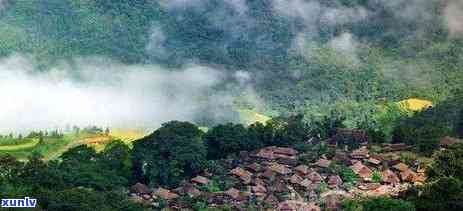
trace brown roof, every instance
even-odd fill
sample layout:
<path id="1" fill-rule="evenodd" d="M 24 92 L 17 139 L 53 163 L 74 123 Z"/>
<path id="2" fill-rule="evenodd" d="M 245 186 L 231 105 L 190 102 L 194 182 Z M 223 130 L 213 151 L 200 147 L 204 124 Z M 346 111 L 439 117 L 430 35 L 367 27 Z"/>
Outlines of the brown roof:
<path id="1" fill-rule="evenodd" d="M 240 191 L 234 188 L 232 188 L 228 189 L 228 190 L 224 192 L 224 194 L 235 200 L 239 200 L 241 198 L 240 195 Z"/>
<path id="2" fill-rule="evenodd" d="M 381 186 L 379 183 L 366 183 L 364 184 L 359 184 L 358 187 L 360 190 L 375 190 Z"/>
<path id="3" fill-rule="evenodd" d="M 273 205 L 273 206 L 278 204 L 278 202 L 279 202 L 277 197 L 275 195 L 271 194 L 270 194 L 265 198 L 264 202 L 268 204 Z"/>
<path id="4" fill-rule="evenodd" d="M 251 172 L 256 172 L 260 171 L 260 165 L 257 163 L 253 163 L 251 164 L 246 167 L 247 169 L 253 171 Z"/>
<path id="5" fill-rule="evenodd" d="M 242 180 L 244 184 L 249 184 L 251 182 L 252 174 L 249 172 L 239 167 L 235 168 L 236 169 L 231 170 L 231 174 L 232 174 L 238 177 Z"/>
<path id="6" fill-rule="evenodd" d="M 408 165 L 407 165 L 403 163 L 399 163 L 395 165 L 394 164 L 393 168 L 402 172 L 407 171 L 409 169 Z"/>
<path id="7" fill-rule="evenodd" d="M 328 180 L 328 184 L 329 188 L 334 189 L 334 188 L 338 188 L 341 184 L 342 186 L 342 179 L 337 175 L 331 175 L 333 176 L 329 176 Z"/>
<path id="8" fill-rule="evenodd" d="M 314 164 L 316 165 L 323 168 L 328 168 L 331 163 L 331 161 L 326 159 L 320 158 L 322 159 L 320 159 Z"/>
<path id="9" fill-rule="evenodd" d="M 313 202 L 310 202 L 306 208 L 307 211 L 319 211 L 322 209 Z"/>
<path id="10" fill-rule="evenodd" d="M 381 173 L 382 177 L 382 181 L 385 183 L 397 184 L 400 183 L 400 180 L 398 176 L 392 171 L 388 169 L 389 170 L 382 171 Z"/>
<path id="11" fill-rule="evenodd" d="M 261 149 L 256 155 L 255 153 L 255 157 L 261 158 L 269 160 L 273 160 L 276 159 L 276 158 L 272 151 L 270 151 L 264 148 L 265 149 Z"/>
<path id="12" fill-rule="evenodd" d="M 277 173 L 285 175 L 286 174 L 292 173 L 291 172 L 291 168 L 290 170 L 287 166 L 280 164 L 276 163 L 272 163 L 271 165 L 270 163 L 269 169 Z"/>
<path id="13" fill-rule="evenodd" d="M 451 138 L 453 137 L 445 136 L 447 137 L 442 137 L 444 138 L 440 139 L 440 146 L 443 147 L 448 147 L 458 142 L 459 141 L 455 138 Z"/>
<path id="14" fill-rule="evenodd" d="M 277 154 L 281 154 L 290 156 L 294 156 L 298 154 L 298 151 L 294 149 L 290 148 L 282 147 L 275 147 L 274 149 L 273 147 L 273 152 Z"/>
<path id="15" fill-rule="evenodd" d="M 194 187 L 188 187 L 186 188 L 185 189 L 186 193 L 191 197 L 194 198 L 200 196 L 202 194 L 201 191 Z"/>
<path id="16" fill-rule="evenodd" d="M 399 143 L 395 144 L 383 144 L 383 151 L 387 152 L 402 151 L 407 150 L 412 147 L 405 145 L 407 144 L 402 143 Z"/>
<path id="17" fill-rule="evenodd" d="M 290 177 L 290 181 L 292 184 L 296 184 L 300 183 L 303 179 L 303 178 L 296 174 L 294 174 L 294 175 Z"/>
<path id="18" fill-rule="evenodd" d="M 387 185 L 380 185 L 379 187 L 373 190 L 368 190 L 366 193 L 367 196 L 374 197 L 385 196 L 390 195 L 391 191 L 391 187 Z"/>
<path id="19" fill-rule="evenodd" d="M 373 158 L 369 158 L 367 161 L 372 164 L 377 165 L 381 164 L 381 161 L 377 159 Z"/>
<path id="20" fill-rule="evenodd" d="M 295 159 L 295 155 L 299 154 L 298 153 L 297 151 L 291 148 L 279 147 L 272 146 L 261 149 L 256 155 L 253 156 L 260 158 L 266 159 L 269 160 L 273 160 L 277 158 L 286 158 Z"/>
<path id="21" fill-rule="evenodd" d="M 356 163 L 350 167 L 354 172 L 355 173 L 363 179 L 368 178 L 371 176 L 372 172 L 368 167 L 362 164 L 362 162 L 358 162 Z"/>
<path id="22" fill-rule="evenodd" d="M 424 183 L 426 180 L 427 179 L 425 175 L 423 174 L 417 174 L 414 179 L 414 182 Z"/>
<path id="23" fill-rule="evenodd" d="M 297 166 L 294 170 L 298 173 L 303 176 L 311 172 L 309 167 L 306 165 L 301 165 Z"/>
<path id="24" fill-rule="evenodd" d="M 309 188 L 312 183 L 310 180 L 306 179 L 303 180 L 298 183 L 298 184 L 303 187 L 308 188 Z"/>
<path id="25" fill-rule="evenodd" d="M 328 210 L 339 210 L 341 206 L 341 201 L 339 197 L 335 194 L 333 194 L 326 196 L 324 199 L 325 204 L 325 208 Z"/>
<path id="26" fill-rule="evenodd" d="M 318 211 L 318 210 L 310 208 L 309 204 L 306 203 L 301 201 L 293 200 L 285 200 L 287 201 L 280 202 L 278 205 L 276 210 L 279 211 Z"/>
<path id="27" fill-rule="evenodd" d="M 273 171 L 269 169 L 265 170 L 267 171 L 263 171 L 265 172 L 261 174 L 261 178 L 262 177 L 266 179 L 271 180 L 271 181 L 275 179 L 276 173 Z"/>
<path id="28" fill-rule="evenodd" d="M 323 179 L 319 173 L 315 171 L 311 173 L 306 177 L 313 182 L 319 182 Z"/>
<path id="29" fill-rule="evenodd" d="M 359 159 L 368 157 L 368 152 L 369 154 L 368 148 L 365 146 L 363 146 L 358 149 L 353 151 L 350 156 L 353 158 L 355 158 Z"/>
<path id="30" fill-rule="evenodd" d="M 134 193 L 143 194 L 147 194 L 152 192 L 149 188 L 149 187 L 141 183 L 136 183 L 135 185 L 131 186 L 130 191 Z"/>
<path id="31" fill-rule="evenodd" d="M 191 179 L 191 182 L 202 185 L 207 185 L 209 183 L 209 179 L 205 177 L 201 176 L 196 176 L 196 177 Z"/>
<path id="32" fill-rule="evenodd" d="M 169 190 L 163 188 L 159 188 L 153 193 L 156 195 L 165 200 L 170 200 L 180 197 L 177 194 L 173 193 Z"/>
<path id="33" fill-rule="evenodd" d="M 267 190 L 264 186 L 260 185 L 256 185 L 258 186 L 253 186 L 251 187 L 251 191 L 254 193 L 266 193 L 267 191 Z"/>
<path id="34" fill-rule="evenodd" d="M 407 182 L 415 182 L 415 178 L 417 177 L 416 173 L 409 169 L 408 169 L 405 171 L 400 172 L 400 174 L 402 181 Z"/>

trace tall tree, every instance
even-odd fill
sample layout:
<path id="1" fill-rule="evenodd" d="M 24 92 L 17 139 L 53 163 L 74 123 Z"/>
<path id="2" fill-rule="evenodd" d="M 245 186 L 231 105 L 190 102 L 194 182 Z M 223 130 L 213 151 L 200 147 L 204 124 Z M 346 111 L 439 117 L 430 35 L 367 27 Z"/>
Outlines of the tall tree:
<path id="1" fill-rule="evenodd" d="M 152 184 L 156 184 L 174 186 L 184 179 L 199 173 L 204 167 L 206 159 L 206 150 L 201 138 L 204 133 L 194 125 L 188 122 L 172 121 L 167 123 L 150 135 L 138 141 L 134 144 L 132 160 L 136 179 L 142 179 Z"/>

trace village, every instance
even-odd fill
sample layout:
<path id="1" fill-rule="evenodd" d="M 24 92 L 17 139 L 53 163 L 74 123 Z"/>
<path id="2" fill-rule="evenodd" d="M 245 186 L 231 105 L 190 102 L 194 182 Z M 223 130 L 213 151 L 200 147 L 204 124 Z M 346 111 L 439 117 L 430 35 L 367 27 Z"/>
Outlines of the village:
<path id="1" fill-rule="evenodd" d="M 336 152 L 330 156 L 324 154 L 318 157 L 315 162 L 305 164 L 300 158 L 305 155 L 292 148 L 269 146 L 253 152 L 240 152 L 238 158 L 229 162 L 234 167 L 228 170 L 228 174 L 240 181 L 235 186 L 223 191 L 209 192 L 202 187 L 210 185 L 213 174 L 206 172 L 193 178 L 188 182 L 184 182 L 180 187 L 170 190 L 160 187 L 154 190 L 143 184 L 138 183 L 131 187 L 130 200 L 154 207 L 159 207 L 159 201 L 166 202 L 172 210 L 188 209 L 176 200 L 183 196 L 194 198 L 203 198 L 209 208 L 227 206 L 237 210 L 252 202 L 258 205 L 257 210 L 272 210 L 291 211 L 302 210 L 307 211 L 330 210 L 340 210 L 343 199 L 353 199 L 357 197 L 374 197 L 383 196 L 396 198 L 413 185 L 420 186 L 426 182 L 425 165 L 415 160 L 408 164 L 404 163 L 398 153 L 410 150 L 410 147 L 404 144 L 382 144 L 379 152 L 370 152 L 367 140 L 359 137 L 359 148 L 350 151 L 345 147 L 341 149 L 332 141 L 328 140 L 326 144 Z M 338 166 L 345 166 L 354 173 L 355 181 L 344 181 L 338 171 L 334 170 Z M 441 139 L 441 150 L 455 143 L 455 139 L 448 137 Z M 305 144 L 315 144 L 313 138 Z"/>

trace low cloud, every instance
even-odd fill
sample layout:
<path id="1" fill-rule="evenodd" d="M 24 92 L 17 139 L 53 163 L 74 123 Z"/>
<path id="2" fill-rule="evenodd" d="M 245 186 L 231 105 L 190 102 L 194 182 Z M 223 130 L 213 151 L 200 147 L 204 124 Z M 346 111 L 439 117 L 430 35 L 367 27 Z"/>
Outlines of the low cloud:
<path id="1" fill-rule="evenodd" d="M 446 24 L 451 36 L 455 37 L 463 35 L 463 1 L 459 0 L 452 0 L 454 1 L 449 1 L 444 10 L 444 16 Z"/>
<path id="2" fill-rule="evenodd" d="M 73 125 L 84 126 L 93 125 L 114 127 L 145 128 L 154 128 L 169 120 L 185 120 L 192 121 L 197 118 L 198 112 L 205 103 L 199 101 L 212 99 L 216 102 L 227 104 L 233 99 L 225 93 L 215 94 L 211 90 L 225 78 L 220 71 L 208 67 L 192 65 L 178 70 L 166 70 L 156 65 L 128 65 L 116 64 L 104 59 L 77 59 L 74 66 L 64 63 L 46 72 L 37 72 L 29 60 L 21 56 L 14 56 L 0 61 L 0 95 L 2 99 L 2 105 L 0 111 L 0 132 L 35 130 L 55 128 L 62 128 L 66 125 Z M 199 115 L 215 115 L 209 112 Z"/>

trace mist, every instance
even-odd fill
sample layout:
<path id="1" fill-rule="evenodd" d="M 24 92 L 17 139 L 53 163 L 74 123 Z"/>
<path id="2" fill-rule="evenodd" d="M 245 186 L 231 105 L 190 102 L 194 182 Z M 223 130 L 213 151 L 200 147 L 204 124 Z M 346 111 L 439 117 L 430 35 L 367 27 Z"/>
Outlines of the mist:
<path id="1" fill-rule="evenodd" d="M 207 67 L 195 65 L 190 65 L 178 70 L 167 70 L 155 65 L 125 65 L 99 58 L 88 58 L 76 59 L 72 67 L 68 63 L 63 63 L 44 72 L 37 72 L 31 62 L 25 57 L 17 55 L 0 60 L 0 95 L 2 99 L 2 105 L 0 111 L 0 132 L 35 130 L 55 128 L 63 128 L 67 125 L 85 126 L 94 125 L 108 127 L 141 128 L 154 128 L 167 121 L 174 120 L 192 121 L 198 116 L 198 112 L 209 98 L 214 99 L 214 103 L 225 105 L 231 102 L 231 97 L 223 93 L 216 95 L 211 91 L 218 84 L 223 82 L 224 76 L 220 71 Z M 212 112 L 226 112 L 215 110 L 201 115 L 216 115 Z"/>
<path id="2" fill-rule="evenodd" d="M 0 0 L 0 9 L 4 8 L 0 17 L 0 87 L 2 105 L 0 112 L 0 132 L 52 128 L 61 128 L 65 125 L 115 127 L 136 127 L 153 128 L 168 120 L 196 121 L 213 118 L 218 123 L 238 121 L 230 108 L 239 104 L 266 114 L 278 114 L 294 109 L 292 104 L 301 105 L 332 92 L 335 99 L 345 97 L 338 89 L 321 90 L 324 84 L 310 81 L 317 76 L 317 54 L 328 48 L 349 62 L 348 70 L 356 70 L 366 64 L 365 57 L 371 49 L 381 52 L 373 69 L 391 80 L 414 87 L 431 85 L 429 77 L 422 73 L 435 71 L 427 59 L 415 60 L 431 41 L 459 37 L 463 34 L 462 1 L 420 0 L 327 1 L 323 0 L 232 0 L 225 1 L 201 0 L 126 1 L 106 3 L 70 4 L 70 0 L 56 1 L 51 5 L 44 1 L 33 1 L 29 4 Z M 400 56 L 388 58 L 390 49 L 400 49 Z"/>

